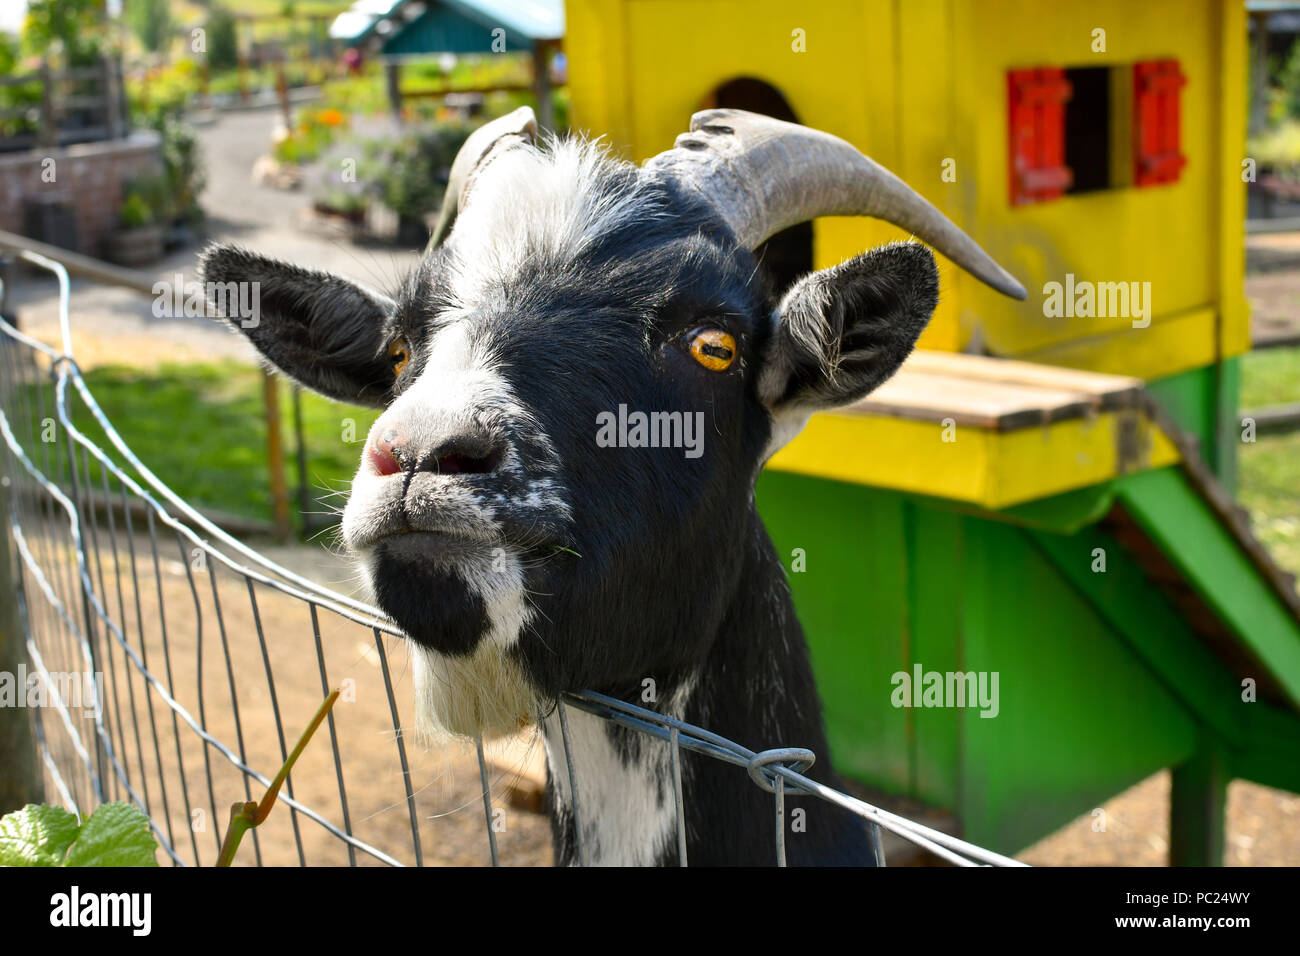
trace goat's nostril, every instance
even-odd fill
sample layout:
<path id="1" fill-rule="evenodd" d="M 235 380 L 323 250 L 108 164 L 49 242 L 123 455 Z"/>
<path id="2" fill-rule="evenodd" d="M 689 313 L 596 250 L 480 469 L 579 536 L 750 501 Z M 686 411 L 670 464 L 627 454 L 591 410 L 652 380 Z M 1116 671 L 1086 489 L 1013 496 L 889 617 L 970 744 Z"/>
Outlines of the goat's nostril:
<path id="1" fill-rule="evenodd" d="M 488 458 L 474 457 L 458 454 L 452 454 L 439 457 L 436 461 L 436 470 L 443 474 L 458 474 L 487 473 L 494 470 Z"/>
<path id="2" fill-rule="evenodd" d="M 473 429 L 459 433 L 454 437 L 432 444 L 428 451 L 424 451 L 401 428 L 386 428 L 376 432 L 365 452 L 366 458 L 374 472 L 383 477 L 413 470 L 444 475 L 488 474 L 497 471 L 505 457 L 505 443 L 487 430 Z"/>
<path id="3" fill-rule="evenodd" d="M 444 475 L 465 474 L 486 474 L 496 471 L 504 457 L 503 449 L 496 442 L 486 435 L 458 437 L 441 445 L 423 459 L 419 466 L 420 470 Z"/>

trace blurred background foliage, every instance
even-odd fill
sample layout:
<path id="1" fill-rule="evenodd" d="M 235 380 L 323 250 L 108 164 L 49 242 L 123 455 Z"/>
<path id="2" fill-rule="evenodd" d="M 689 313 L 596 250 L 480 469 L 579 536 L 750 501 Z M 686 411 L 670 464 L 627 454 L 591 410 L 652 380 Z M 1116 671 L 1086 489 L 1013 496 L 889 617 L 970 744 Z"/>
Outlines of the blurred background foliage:
<path id="1" fill-rule="evenodd" d="M 1300 183 L 1300 39 L 1291 45 L 1288 53 L 1270 56 L 1265 67 L 1265 88 L 1262 93 L 1265 103 L 1265 121 L 1261 128 L 1253 131 L 1248 141 L 1248 155 L 1256 160 L 1262 172 L 1274 174 L 1290 182 Z M 1255 54 L 1252 46 L 1251 55 L 1253 61 Z M 1256 66 L 1252 61 L 1252 72 Z"/>

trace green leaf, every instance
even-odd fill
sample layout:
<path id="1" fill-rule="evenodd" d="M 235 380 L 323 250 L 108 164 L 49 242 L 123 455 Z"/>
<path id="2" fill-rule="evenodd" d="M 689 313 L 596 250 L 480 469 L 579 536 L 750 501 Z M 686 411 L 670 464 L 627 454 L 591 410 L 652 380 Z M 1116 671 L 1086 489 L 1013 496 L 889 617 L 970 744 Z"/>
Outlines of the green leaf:
<path id="1" fill-rule="evenodd" d="M 135 805 L 123 802 L 101 804 L 86 821 L 66 857 L 64 865 L 83 867 L 110 867 L 119 866 L 150 867 L 158 865 L 155 856 L 157 845 L 151 832 L 148 817 Z"/>
<path id="2" fill-rule="evenodd" d="M 61 866 L 68 847 L 78 837 L 79 825 L 76 816 L 61 807 L 30 804 L 20 810 L 9 813 L 0 819 L 0 866 L 25 867 Z"/>

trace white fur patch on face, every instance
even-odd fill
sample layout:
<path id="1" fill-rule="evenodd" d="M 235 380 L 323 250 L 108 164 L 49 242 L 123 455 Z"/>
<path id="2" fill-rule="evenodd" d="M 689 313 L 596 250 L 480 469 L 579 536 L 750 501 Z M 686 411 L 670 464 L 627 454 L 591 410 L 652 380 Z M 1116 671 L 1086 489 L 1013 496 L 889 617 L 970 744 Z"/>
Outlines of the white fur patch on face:
<path id="1" fill-rule="evenodd" d="M 509 384 L 491 358 L 485 345 L 475 338 L 469 321 L 459 320 L 444 325 L 432 339 L 430 352 L 419 376 L 378 419 L 372 429 L 371 436 L 393 427 L 412 445 L 426 450 L 470 427 L 475 417 L 491 409 L 493 414 L 508 415 L 518 420 L 531 423 L 532 419 L 518 403 Z M 505 466 L 516 468 L 520 465 L 510 449 Z"/>
<path id="2" fill-rule="evenodd" d="M 810 407 L 792 407 L 789 403 L 778 405 L 779 398 L 785 391 L 795 364 L 794 350 L 798 348 L 811 355 L 823 354 L 827 346 L 825 340 L 827 333 L 824 324 L 799 321 L 787 326 L 792 292 L 806 283 L 806 279 L 797 284 L 783 298 L 782 302 L 772 314 L 773 343 L 764 359 L 758 382 L 758 395 L 768 408 L 771 419 L 771 434 L 761 460 L 764 465 L 771 457 L 797 437 L 817 409 Z M 784 324 L 793 338 L 787 340 L 781 333 Z M 822 285 L 815 285 L 818 295 L 824 294 Z"/>
<path id="3" fill-rule="evenodd" d="M 774 336 L 774 342 L 763 360 L 763 367 L 758 377 L 758 393 L 772 418 L 772 433 L 763 452 L 762 464 L 766 464 L 768 459 L 796 439 L 816 410 L 810 407 L 793 407 L 789 405 L 777 405 L 777 401 L 784 392 L 794 367 L 794 360 L 790 350 L 790 343 L 779 336 Z M 776 330 L 781 328 L 781 307 L 772 314 L 772 324 Z M 806 342 L 805 347 L 816 347 L 816 342 Z"/>
<path id="4" fill-rule="evenodd" d="M 640 221 L 669 214 L 667 209 L 626 188 L 611 188 L 607 172 L 611 160 L 601 144 L 572 139 L 555 141 L 548 149 L 517 148 L 507 151 L 484 167 L 475 179 L 449 240 L 452 296 L 465 308 L 470 308 L 535 256 L 550 254 L 562 259 L 576 257 L 598 238 L 633 219 Z"/>
<path id="5" fill-rule="evenodd" d="M 761 460 L 764 465 L 774 455 L 798 436 L 806 426 L 814 410 L 793 408 L 781 408 L 771 412 L 771 433 Z"/>
<path id="6" fill-rule="evenodd" d="M 411 645 L 415 694 L 416 729 L 420 739 L 430 745 L 436 745 L 450 736 L 473 738 L 481 735 L 485 741 L 504 737 L 536 722 L 536 700 L 524 674 L 515 663 L 490 644 L 481 644 L 470 656 L 453 658 L 417 645 Z"/>

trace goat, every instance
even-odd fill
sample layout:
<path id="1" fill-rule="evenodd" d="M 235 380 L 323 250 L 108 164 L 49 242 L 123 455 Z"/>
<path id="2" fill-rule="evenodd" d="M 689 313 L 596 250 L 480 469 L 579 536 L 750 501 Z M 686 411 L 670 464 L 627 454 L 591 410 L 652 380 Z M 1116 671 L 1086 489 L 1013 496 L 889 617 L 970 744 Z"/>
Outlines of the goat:
<path id="1" fill-rule="evenodd" d="M 822 215 L 869 215 L 907 228 L 1003 294 L 1024 298 L 1024 289 L 959 229 L 894 175 L 832 135 L 738 110 L 702 111 L 672 148 L 638 167 L 579 137 L 537 143 L 532 112 L 524 107 L 475 131 L 453 163 L 443 212 L 425 255 L 392 299 L 342 278 L 218 245 L 202 254 L 206 281 L 258 283 L 260 320 L 237 325 L 273 366 L 308 388 L 340 401 L 383 407 L 370 433 L 342 520 L 343 541 L 358 558 L 378 604 L 411 641 L 419 730 L 493 738 L 538 723 L 545 743 L 557 861 L 574 863 L 577 824 L 589 863 L 638 865 L 676 862 L 675 815 L 668 747 L 577 711 L 569 722 L 581 817 L 576 823 L 555 703 L 563 692 L 587 688 L 632 701 L 653 685 L 659 710 L 754 747 L 796 744 L 825 755 L 827 746 L 812 670 L 782 565 L 758 514 L 753 491 L 760 468 L 816 411 L 854 402 L 896 372 L 937 305 L 938 277 L 933 254 L 918 242 L 891 243 L 801 279 L 779 296 L 766 288 L 753 249 L 780 230 Z M 770 798 L 734 767 L 693 757 L 684 761 L 688 857 L 692 864 L 767 864 L 773 860 Z M 864 822 L 837 807 L 804 800 L 804 829 L 787 837 L 790 864 L 872 863 Z M 702 423 L 698 455 L 632 433 L 647 420 Z M 598 441 L 616 414 L 628 440 Z M 833 786 L 836 778 L 824 761 L 809 774 Z"/>

